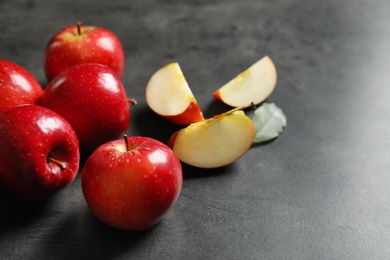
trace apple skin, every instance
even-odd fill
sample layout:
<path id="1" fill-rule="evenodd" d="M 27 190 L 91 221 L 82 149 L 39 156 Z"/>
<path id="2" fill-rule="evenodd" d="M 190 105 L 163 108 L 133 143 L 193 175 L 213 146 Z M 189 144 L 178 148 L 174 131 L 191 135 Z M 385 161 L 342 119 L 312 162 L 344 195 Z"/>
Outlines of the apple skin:
<path id="1" fill-rule="evenodd" d="M 39 100 L 38 104 L 56 112 L 65 118 L 72 126 L 79 140 L 81 150 L 86 150 L 90 151 L 104 143 L 118 138 L 125 133 L 130 123 L 130 112 L 129 101 L 127 98 L 124 87 L 114 72 L 106 66 L 94 63 L 87 63 L 73 66 L 65 70 L 55 77 L 46 87 Z"/>
<path id="2" fill-rule="evenodd" d="M 35 105 L 21 105 L 10 109 L 0 113 L 0 193 L 10 199 L 27 202 L 35 202 L 47 199 L 63 188 L 74 180 L 78 172 L 80 159 L 79 146 L 77 138 L 70 124 L 63 118 L 54 112 L 42 107 Z"/>
<path id="3" fill-rule="evenodd" d="M 137 231 L 148 229 L 157 223 L 171 208 L 177 200 L 181 191 L 183 180 L 181 163 L 171 149 L 166 145 L 154 139 L 140 136 L 127 137 L 128 147 L 124 139 L 115 140 L 102 145 L 93 152 L 88 159 L 82 171 L 82 189 L 86 203 L 96 217 L 109 226 L 119 229 Z"/>
<path id="4" fill-rule="evenodd" d="M 50 81 L 58 74 L 65 69 L 76 64 L 87 63 L 98 63 L 110 67 L 121 79 L 124 69 L 124 61 L 125 59 L 123 47 L 120 41 L 115 34 L 104 28 L 84 25 L 78 24 L 69 26 L 59 31 L 50 39 L 45 48 L 44 53 L 44 68 L 47 79 Z M 78 27 L 80 31 L 80 35 L 78 31 Z"/>
<path id="5" fill-rule="evenodd" d="M 40 84 L 32 74 L 22 67 L 17 64 L 7 60 L 0 60 L 0 112 L 13 107 L 23 104 L 35 104 L 40 96 L 42 94 L 43 90 Z"/>
<path id="6" fill-rule="evenodd" d="M 162 115 L 161 116 L 171 122 L 181 125 L 185 125 L 204 120 L 204 118 L 199 106 L 197 102 L 196 101 L 192 101 L 186 109 L 181 113 L 177 115 L 170 116 Z"/>

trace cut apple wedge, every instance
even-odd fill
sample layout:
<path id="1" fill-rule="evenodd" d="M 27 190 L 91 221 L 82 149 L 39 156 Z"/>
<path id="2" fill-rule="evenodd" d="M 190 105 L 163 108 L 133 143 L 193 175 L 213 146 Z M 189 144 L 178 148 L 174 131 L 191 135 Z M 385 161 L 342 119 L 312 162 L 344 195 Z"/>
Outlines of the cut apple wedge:
<path id="1" fill-rule="evenodd" d="M 189 124 L 200 121 L 204 119 L 203 115 L 195 98 L 190 88 L 178 63 L 177 62 L 171 63 L 163 67 L 153 74 L 148 83 L 146 89 L 146 101 L 148 105 L 154 112 L 171 121 L 178 124 Z"/>
<path id="2" fill-rule="evenodd" d="M 255 134 L 255 129 L 252 120 L 240 109 L 234 109 L 220 115 L 194 123 L 185 128 L 174 133 L 169 140 L 168 144 L 181 161 L 189 165 L 201 168 L 215 168 L 227 165 L 237 160 L 246 153 L 251 146 L 253 142 Z"/>
<path id="3" fill-rule="evenodd" d="M 217 99 L 230 106 L 237 107 L 246 106 L 252 102 L 256 105 L 265 100 L 273 91 L 276 85 L 277 79 L 277 73 L 276 68 L 272 60 L 267 56 L 265 56 L 223 86 L 213 93 L 213 96 Z"/>

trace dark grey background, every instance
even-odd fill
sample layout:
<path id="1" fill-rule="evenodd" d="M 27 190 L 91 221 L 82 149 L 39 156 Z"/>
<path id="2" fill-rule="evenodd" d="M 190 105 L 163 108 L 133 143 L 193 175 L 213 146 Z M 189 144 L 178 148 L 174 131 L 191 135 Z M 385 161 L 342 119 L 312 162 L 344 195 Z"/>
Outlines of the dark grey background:
<path id="1" fill-rule="evenodd" d="M 20 1 L 0 0 L 0 58 L 18 63 L 33 73 L 43 85 L 47 84 L 42 67 L 43 50 L 49 38 L 62 28 L 78 21 L 112 30 L 124 44 L 126 65 L 123 83 L 129 96 L 138 100 L 139 105 L 132 107 L 132 121 L 128 133 L 132 135 L 146 135 L 165 142 L 177 127 L 161 119 L 150 111 L 145 102 L 144 91 L 149 77 L 159 68 L 172 61 L 179 61 L 190 86 L 206 116 L 225 111 L 227 107 L 213 100 L 211 93 L 264 55 L 270 55 L 278 68 L 278 85 L 268 100 L 282 108 L 288 119 L 288 125 L 282 136 L 269 143 L 252 147 L 244 157 L 230 166 L 213 170 L 203 170 L 184 166 L 185 179 L 181 195 L 177 203 L 160 223 L 148 231 L 136 233 L 115 230 L 97 221 L 87 208 L 82 195 L 79 178 L 41 207 L 17 208 L 0 199 L 0 259 L 390 259 L 390 181 L 389 170 L 390 118 L 390 59 L 390 2 L 386 0 L 330 0 L 308 1 L 299 0 L 181 1 L 91 1 L 61 0 Z"/>

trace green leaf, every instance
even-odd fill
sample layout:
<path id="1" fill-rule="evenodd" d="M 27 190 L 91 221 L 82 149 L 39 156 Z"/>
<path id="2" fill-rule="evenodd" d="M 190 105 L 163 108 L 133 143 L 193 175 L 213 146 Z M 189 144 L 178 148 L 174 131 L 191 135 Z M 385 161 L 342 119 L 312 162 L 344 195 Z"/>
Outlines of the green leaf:
<path id="1" fill-rule="evenodd" d="M 287 120 L 285 115 L 281 109 L 272 103 L 264 103 L 255 110 L 253 118 L 256 133 L 255 136 L 254 143 L 259 143 L 271 140 L 277 137 L 282 134 L 287 124 Z"/>

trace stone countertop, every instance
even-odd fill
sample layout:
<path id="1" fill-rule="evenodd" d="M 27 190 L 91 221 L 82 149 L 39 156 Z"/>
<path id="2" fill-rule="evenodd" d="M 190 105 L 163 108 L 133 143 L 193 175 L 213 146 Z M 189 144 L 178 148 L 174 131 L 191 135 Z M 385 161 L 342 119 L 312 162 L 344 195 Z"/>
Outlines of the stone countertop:
<path id="1" fill-rule="evenodd" d="M 123 43 L 126 59 L 123 81 L 127 94 L 139 102 L 131 108 L 132 120 L 127 134 L 149 136 L 165 142 L 177 127 L 158 117 L 146 105 L 144 91 L 149 78 L 159 68 L 175 60 L 179 63 L 206 117 L 229 109 L 211 97 L 211 93 L 263 56 L 270 55 L 278 70 L 278 86 L 267 100 L 282 108 L 288 119 L 286 131 L 272 142 L 254 146 L 238 161 L 226 167 L 210 170 L 184 166 L 184 185 L 178 201 L 161 222 L 149 230 L 135 233 L 116 230 L 101 223 L 90 212 L 82 196 L 80 177 L 45 204 L 38 207 L 17 208 L 0 199 L 0 259 L 389 259 L 390 255 L 390 150 L 390 50 L 390 2 L 383 0 L 335 0 L 305 1 L 301 0 L 261 1 L 257 0 L 227 1 L 132 1 L 42 0 L 20 1 L 2 0 L 0 4 L 0 58 L 16 62 L 34 74 L 44 87 L 47 83 L 43 71 L 43 50 L 48 40 L 60 29 L 76 22 L 104 27 L 114 32 Z M 88 155 L 82 154 L 84 162 Z"/>

